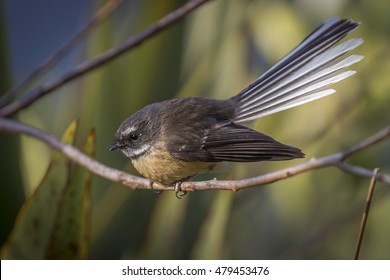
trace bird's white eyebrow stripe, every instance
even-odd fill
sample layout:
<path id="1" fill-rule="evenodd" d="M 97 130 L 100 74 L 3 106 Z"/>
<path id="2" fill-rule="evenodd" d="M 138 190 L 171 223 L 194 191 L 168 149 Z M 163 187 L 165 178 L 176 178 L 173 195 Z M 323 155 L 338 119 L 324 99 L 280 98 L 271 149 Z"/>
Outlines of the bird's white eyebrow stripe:
<path id="1" fill-rule="evenodd" d="M 130 127 L 125 129 L 123 132 L 124 135 L 127 135 L 137 130 L 138 129 L 137 127 L 133 125 L 133 126 Z"/>

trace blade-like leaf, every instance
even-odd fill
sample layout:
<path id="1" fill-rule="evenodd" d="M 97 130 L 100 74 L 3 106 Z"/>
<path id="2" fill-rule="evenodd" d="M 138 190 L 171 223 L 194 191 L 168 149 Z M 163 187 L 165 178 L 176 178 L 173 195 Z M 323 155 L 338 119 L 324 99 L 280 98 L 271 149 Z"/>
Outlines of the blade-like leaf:
<path id="1" fill-rule="evenodd" d="M 45 175 L 35 192 L 32 195 L 23 205 L 18 215 L 13 229 L 10 234 L 7 241 L 2 249 L 1 257 L 7 259 L 40 259 L 44 258 L 46 249 L 55 217 L 57 206 L 67 180 L 66 175 L 69 171 L 69 162 L 61 153 L 55 152 L 52 157 Z M 73 145 L 78 122 L 74 121 L 62 135 L 62 142 Z"/>
<path id="2" fill-rule="evenodd" d="M 58 152 L 54 152 L 46 173 L 39 186 L 29 199 L 25 203 L 19 213 L 13 229 L 1 251 L 1 259 L 34 259 L 57 258 L 85 258 L 87 250 L 87 240 L 89 225 L 90 189 L 91 174 L 77 166 L 73 166 L 70 160 Z M 73 121 L 62 137 L 63 143 L 73 144 L 77 127 L 77 121 Z M 86 142 L 84 149 L 86 153 L 93 154 L 94 149 L 95 133 L 91 132 Z"/>
<path id="3" fill-rule="evenodd" d="M 90 189 L 92 173 L 77 165 L 73 167 L 71 178 L 66 186 L 58 204 L 57 213 L 52 230 L 48 247 L 46 253 L 46 258 L 51 259 L 83 259 L 87 258 L 89 243 L 90 215 Z M 87 138 L 83 151 L 88 155 L 93 156 L 95 151 L 95 133 L 92 129 Z"/>

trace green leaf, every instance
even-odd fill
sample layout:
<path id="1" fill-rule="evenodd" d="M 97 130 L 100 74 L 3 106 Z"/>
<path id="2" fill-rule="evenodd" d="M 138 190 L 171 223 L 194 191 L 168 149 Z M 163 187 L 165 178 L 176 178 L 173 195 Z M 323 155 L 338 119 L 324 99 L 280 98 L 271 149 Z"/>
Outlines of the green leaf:
<path id="1" fill-rule="evenodd" d="M 89 210 L 90 206 L 89 192 L 91 175 L 77 166 L 73 166 L 71 161 L 60 153 L 55 151 L 45 175 L 35 192 L 24 204 L 18 215 L 13 229 L 1 251 L 1 259 L 35 259 L 58 258 L 80 258 L 86 256 L 87 247 L 86 237 L 88 233 Z M 77 126 L 77 121 L 73 121 L 63 135 L 62 142 L 73 145 Z M 85 149 L 90 155 L 94 152 L 94 133 L 92 132 L 88 138 Z"/>
<path id="2" fill-rule="evenodd" d="M 49 259 L 85 259 L 88 253 L 89 243 L 90 215 L 90 188 L 92 177 L 92 173 L 77 165 L 72 168 L 71 178 L 65 188 L 57 206 L 57 213 L 52 230 L 46 257 Z M 88 155 L 93 156 L 95 149 L 95 133 L 92 129 L 87 138 L 83 151 Z"/>

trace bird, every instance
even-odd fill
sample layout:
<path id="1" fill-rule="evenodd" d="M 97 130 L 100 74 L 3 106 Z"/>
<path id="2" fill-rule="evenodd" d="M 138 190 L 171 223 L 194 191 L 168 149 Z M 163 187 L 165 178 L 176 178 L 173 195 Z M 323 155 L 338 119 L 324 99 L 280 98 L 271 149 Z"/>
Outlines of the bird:
<path id="1" fill-rule="evenodd" d="M 281 143 L 269 136 L 250 128 L 253 121 L 268 115 L 300 105 L 335 93 L 331 85 L 353 75 L 356 71 L 345 69 L 363 59 L 362 55 L 355 54 L 345 55 L 363 43 L 363 39 L 355 38 L 339 43 L 346 36 L 360 26 L 360 22 L 349 19 L 341 19 L 333 17 L 324 22 L 311 33 L 295 48 L 267 71 L 240 92 L 232 97 L 224 100 L 219 100 L 200 97 L 177 98 L 147 105 L 124 120 L 116 131 L 114 141 L 110 147 L 110 152 L 119 149 L 127 157 L 131 159 L 132 163 L 139 173 L 153 182 L 175 187 L 176 191 L 180 191 L 180 184 L 198 174 L 213 169 L 218 162 L 246 162 L 291 160 L 304 157 L 303 152 L 298 148 Z"/>

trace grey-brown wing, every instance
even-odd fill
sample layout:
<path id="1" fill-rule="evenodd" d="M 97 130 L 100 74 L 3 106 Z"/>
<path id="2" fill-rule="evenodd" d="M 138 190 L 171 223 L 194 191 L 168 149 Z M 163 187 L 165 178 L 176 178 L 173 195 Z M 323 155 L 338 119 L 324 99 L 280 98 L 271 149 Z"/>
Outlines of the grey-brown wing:
<path id="1" fill-rule="evenodd" d="M 191 145 L 185 144 L 174 147 L 170 147 L 170 153 L 176 158 L 187 161 L 199 161 L 214 162 L 225 161 L 242 162 L 265 161 L 271 161 L 286 160 L 303 157 L 304 155 L 299 149 L 280 143 L 272 138 L 249 128 L 227 121 L 225 122 L 216 124 L 209 129 L 205 130 L 202 138 L 192 142 Z M 190 141 L 185 142 L 190 144 Z"/>

